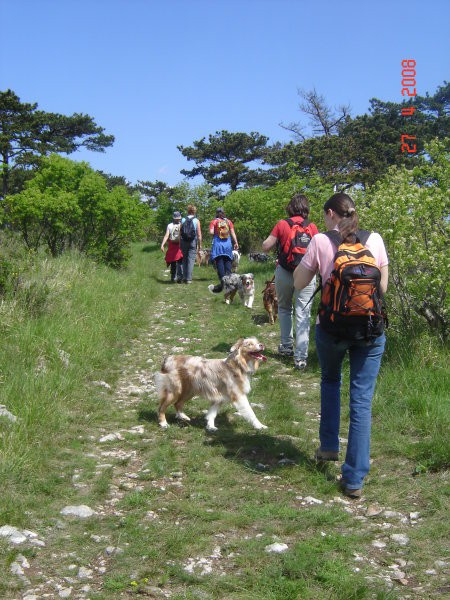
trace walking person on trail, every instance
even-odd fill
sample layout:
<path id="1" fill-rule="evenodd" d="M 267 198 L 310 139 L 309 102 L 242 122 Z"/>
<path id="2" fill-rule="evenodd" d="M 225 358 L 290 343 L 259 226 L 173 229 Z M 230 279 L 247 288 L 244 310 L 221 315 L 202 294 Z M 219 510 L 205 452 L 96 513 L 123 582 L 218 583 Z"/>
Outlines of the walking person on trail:
<path id="1" fill-rule="evenodd" d="M 182 283 L 183 271 L 182 263 L 183 255 L 180 246 L 181 215 L 179 211 L 175 211 L 173 214 L 173 221 L 167 225 L 165 234 L 161 244 L 161 251 L 166 252 L 165 256 L 166 265 L 170 266 L 171 276 L 171 282 Z M 168 246 L 167 253 L 165 250 L 165 245 L 168 240 Z"/>
<path id="2" fill-rule="evenodd" d="M 183 265 L 183 283 L 190 284 L 192 283 L 193 270 L 198 250 L 201 250 L 202 246 L 202 238 L 201 225 L 199 219 L 195 216 L 197 211 L 196 207 L 190 203 L 187 208 L 187 217 L 182 220 L 180 235 L 180 243 L 183 256 L 182 267 Z"/>
<path id="3" fill-rule="evenodd" d="M 278 221 L 270 234 L 262 245 L 263 251 L 268 252 L 277 244 L 278 258 L 275 273 L 275 285 L 278 301 L 278 313 L 280 329 L 280 344 L 277 352 L 282 356 L 294 356 L 294 367 L 299 370 L 304 370 L 307 365 L 310 326 L 311 298 L 315 289 L 315 277 L 313 277 L 307 286 L 301 290 L 295 290 L 293 272 L 303 258 L 310 241 L 318 232 L 316 225 L 308 221 L 309 211 L 309 202 L 306 196 L 296 193 L 285 208 L 289 218 Z M 293 316 L 295 325 L 295 348 L 293 332 Z"/>
<path id="4" fill-rule="evenodd" d="M 223 287 L 222 279 L 226 275 L 230 275 L 232 271 L 233 249 L 238 251 L 239 247 L 232 221 L 225 217 L 225 213 L 223 208 L 220 207 L 216 209 L 216 216 L 211 222 L 209 228 L 210 233 L 213 237 L 210 261 L 215 263 L 220 283 L 216 285 L 209 285 L 208 288 L 212 293 L 218 293 L 222 291 Z"/>
<path id="5" fill-rule="evenodd" d="M 314 455 L 318 461 L 339 461 L 340 396 L 342 363 L 347 353 L 350 361 L 350 418 L 346 456 L 341 468 L 342 478 L 340 483 L 343 493 L 352 498 L 359 498 L 362 493 L 363 482 L 369 471 L 370 459 L 371 403 L 385 345 L 384 317 L 380 302 L 388 286 L 388 258 L 383 240 L 379 234 L 358 229 L 358 217 L 354 202 L 346 193 L 336 193 L 324 204 L 324 218 L 327 232 L 313 237 L 302 261 L 293 274 L 296 289 L 303 290 L 319 271 L 324 285 L 316 330 L 316 347 L 321 370 L 321 413 L 319 435 L 321 444 Z M 339 265 L 348 269 L 346 277 L 339 278 Z M 340 312 L 341 304 L 344 299 L 346 304 Z M 345 285 L 351 293 L 345 293 Z"/>

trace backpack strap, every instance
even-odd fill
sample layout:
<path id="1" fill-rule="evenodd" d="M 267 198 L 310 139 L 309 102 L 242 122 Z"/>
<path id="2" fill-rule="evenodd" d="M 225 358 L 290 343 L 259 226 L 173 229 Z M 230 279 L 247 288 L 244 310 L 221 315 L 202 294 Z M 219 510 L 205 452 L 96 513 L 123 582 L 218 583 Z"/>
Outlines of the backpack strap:
<path id="1" fill-rule="evenodd" d="M 343 243 L 342 235 L 336 230 L 332 230 L 323 233 L 338 247 Z M 372 232 L 367 230 L 357 230 L 355 233 L 357 239 L 361 244 L 365 246 L 369 237 Z"/>
<path id="2" fill-rule="evenodd" d="M 368 239 L 372 232 L 367 230 L 358 230 L 356 233 L 357 237 L 362 245 L 366 245 Z"/>
<path id="3" fill-rule="evenodd" d="M 325 235 L 338 247 L 342 244 L 343 240 L 340 234 L 337 230 L 332 230 L 324 232 L 324 236 Z"/>
<path id="4" fill-rule="evenodd" d="M 304 220 L 300 223 L 298 223 L 294 221 L 290 218 L 286 218 L 285 220 L 289 225 L 292 229 L 293 226 L 297 224 L 302 226 L 306 228 L 310 223 L 311 222 L 307 219 L 302 219 Z"/>

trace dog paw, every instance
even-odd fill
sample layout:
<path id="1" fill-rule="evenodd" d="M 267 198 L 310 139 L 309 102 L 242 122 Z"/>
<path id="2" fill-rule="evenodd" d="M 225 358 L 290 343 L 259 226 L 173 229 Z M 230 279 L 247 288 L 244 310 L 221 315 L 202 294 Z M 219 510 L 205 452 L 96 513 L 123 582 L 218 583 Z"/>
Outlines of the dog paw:
<path id="1" fill-rule="evenodd" d="M 230 300 L 229 299 L 225 299 L 225 303 L 229 305 L 230 304 Z"/>
<path id="2" fill-rule="evenodd" d="M 176 418 L 183 421 L 189 422 L 192 420 L 184 413 L 181 412 L 176 414 Z"/>
<path id="3" fill-rule="evenodd" d="M 268 426 L 265 425 L 261 423 L 258 425 L 254 427 L 258 430 L 268 429 Z"/>
<path id="4" fill-rule="evenodd" d="M 212 433 L 217 432 L 218 430 L 218 428 L 214 426 L 208 426 L 207 424 L 206 428 L 207 432 Z"/>
<path id="5" fill-rule="evenodd" d="M 167 429 L 169 428 L 169 424 L 166 422 L 160 422 L 159 425 L 162 429 Z"/>

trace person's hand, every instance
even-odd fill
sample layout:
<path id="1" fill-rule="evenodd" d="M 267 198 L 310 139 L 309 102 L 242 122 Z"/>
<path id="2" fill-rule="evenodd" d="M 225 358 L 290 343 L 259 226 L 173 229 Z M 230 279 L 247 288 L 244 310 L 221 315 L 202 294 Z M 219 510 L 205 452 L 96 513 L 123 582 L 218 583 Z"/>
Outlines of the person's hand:
<path id="1" fill-rule="evenodd" d="M 234 247 L 235 250 L 238 250 L 239 248 L 239 246 L 237 242 L 235 242 Z"/>
<path id="2" fill-rule="evenodd" d="M 161 250 L 164 254 L 165 250 L 165 246 L 163 245 L 161 245 Z"/>

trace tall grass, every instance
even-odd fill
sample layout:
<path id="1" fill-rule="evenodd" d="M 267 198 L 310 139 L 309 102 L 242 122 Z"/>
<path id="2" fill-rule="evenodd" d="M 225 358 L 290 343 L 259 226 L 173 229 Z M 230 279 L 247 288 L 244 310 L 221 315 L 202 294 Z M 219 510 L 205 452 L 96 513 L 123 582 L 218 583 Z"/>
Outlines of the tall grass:
<path id="1" fill-rule="evenodd" d="M 131 337 L 143 324 L 148 315 L 147 309 L 156 293 L 149 264 L 149 254 L 141 244 L 127 270 L 118 271 L 98 265 L 75 253 L 68 254 L 56 259 L 37 256 L 30 267 L 21 273 L 21 289 L 4 297 L 1 306 L 0 402 L 18 419 L 13 425 L 3 417 L 0 422 L 2 434 L 0 441 L 0 479 L 9 484 L 0 507 L 0 518 L 13 512 L 17 520 L 19 506 L 26 502 L 21 486 L 32 487 L 48 481 L 51 466 L 73 434 L 70 423 L 79 419 L 80 424 L 96 403 L 94 380 L 107 377 L 112 381 L 115 377 L 119 356 Z"/>

